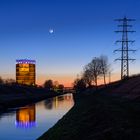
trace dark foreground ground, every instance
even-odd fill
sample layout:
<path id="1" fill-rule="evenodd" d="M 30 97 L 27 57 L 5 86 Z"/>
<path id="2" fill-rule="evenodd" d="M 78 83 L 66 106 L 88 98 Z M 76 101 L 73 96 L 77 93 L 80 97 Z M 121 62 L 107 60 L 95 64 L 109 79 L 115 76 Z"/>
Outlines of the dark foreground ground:
<path id="1" fill-rule="evenodd" d="M 138 84 L 140 80 L 140 76 L 132 79 L 125 81 L 117 83 L 95 93 L 90 90 L 85 92 L 80 95 L 76 95 L 76 102 L 74 106 L 62 119 L 58 121 L 58 123 L 42 136 L 37 140 L 126 140 L 140 140 L 140 96 L 139 98 L 140 92 L 140 84 Z M 122 91 L 121 95 L 117 90 L 118 91 Z M 128 91 L 127 93 L 124 91 Z"/>
<path id="2" fill-rule="evenodd" d="M 61 94 L 53 91 L 44 90 L 46 89 L 43 88 L 31 87 L 25 86 L 21 86 L 13 85 L 15 86 L 11 85 L 13 86 L 5 85 L 0 85 L 0 114 L 5 111 L 9 108 L 22 106 L 36 102 L 47 98 L 53 97 Z"/>

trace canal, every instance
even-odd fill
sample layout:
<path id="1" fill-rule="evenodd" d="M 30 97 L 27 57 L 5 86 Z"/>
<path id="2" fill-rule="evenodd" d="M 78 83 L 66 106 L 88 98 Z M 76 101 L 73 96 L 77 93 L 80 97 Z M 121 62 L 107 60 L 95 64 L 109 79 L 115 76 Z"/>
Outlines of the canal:
<path id="1" fill-rule="evenodd" d="M 45 100 L 39 102 L 35 104 L 28 105 L 23 107 L 11 109 L 7 112 L 1 115 L 0 118 L 0 140 L 34 140 L 36 139 L 50 128 L 70 110 L 74 104 L 73 98 L 72 94 L 64 94 L 66 95 L 59 96 Z"/>

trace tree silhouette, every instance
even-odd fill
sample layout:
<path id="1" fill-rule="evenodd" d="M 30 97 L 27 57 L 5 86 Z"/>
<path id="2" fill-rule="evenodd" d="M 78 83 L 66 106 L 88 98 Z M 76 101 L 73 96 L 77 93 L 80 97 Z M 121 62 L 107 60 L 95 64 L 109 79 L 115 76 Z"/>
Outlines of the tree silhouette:
<path id="1" fill-rule="evenodd" d="M 108 60 L 106 56 L 99 56 L 101 57 L 97 57 L 93 58 L 91 62 L 86 65 L 84 69 L 83 78 L 87 86 L 89 87 L 93 85 L 95 85 L 97 88 L 98 82 L 99 77 L 103 76 L 104 78 L 104 84 L 106 84 L 106 75 L 109 70 Z"/>
<path id="2" fill-rule="evenodd" d="M 87 77 L 91 77 L 92 82 L 95 83 L 95 84 L 97 88 L 97 83 L 98 85 L 97 80 L 100 74 L 101 75 L 102 74 L 101 63 L 100 59 L 96 57 L 94 58 L 93 58 L 91 62 L 87 65 L 86 65 L 85 69 L 87 70 L 85 71 L 89 71 L 89 76 Z M 86 78 L 85 76 L 84 79 Z"/>
<path id="3" fill-rule="evenodd" d="M 53 81 L 51 80 L 46 80 L 44 84 L 44 88 L 48 89 L 49 90 L 53 89 Z"/>
<path id="4" fill-rule="evenodd" d="M 85 67 L 83 75 L 83 79 L 88 87 L 91 87 L 92 85 L 93 77 L 91 72 L 89 68 L 87 67 Z"/>
<path id="5" fill-rule="evenodd" d="M 84 91 L 82 90 L 86 89 L 86 84 L 84 79 L 76 79 L 74 82 L 74 89 L 77 91 Z"/>
<path id="6" fill-rule="evenodd" d="M 58 86 L 58 90 L 61 92 L 63 92 L 64 88 L 64 85 L 63 84 L 59 84 Z"/>
<path id="7" fill-rule="evenodd" d="M 101 55 L 103 56 L 100 56 L 101 65 L 103 77 L 104 79 L 104 83 L 106 86 L 106 74 L 108 73 L 109 69 L 108 59 L 107 56 Z"/>
<path id="8" fill-rule="evenodd" d="M 4 80 L 0 77 L 0 85 L 4 84 Z"/>

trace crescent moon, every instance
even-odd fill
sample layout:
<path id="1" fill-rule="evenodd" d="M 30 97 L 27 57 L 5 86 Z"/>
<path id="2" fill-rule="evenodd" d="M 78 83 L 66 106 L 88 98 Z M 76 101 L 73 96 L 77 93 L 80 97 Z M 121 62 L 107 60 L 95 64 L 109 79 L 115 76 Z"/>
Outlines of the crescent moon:
<path id="1" fill-rule="evenodd" d="M 49 33 L 51 34 L 55 31 L 53 29 L 49 29 Z"/>

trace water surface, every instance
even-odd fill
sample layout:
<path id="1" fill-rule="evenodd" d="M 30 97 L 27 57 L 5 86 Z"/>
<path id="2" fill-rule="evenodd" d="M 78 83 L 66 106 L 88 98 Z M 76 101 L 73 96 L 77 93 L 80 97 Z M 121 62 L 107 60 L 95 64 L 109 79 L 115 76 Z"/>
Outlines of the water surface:
<path id="1" fill-rule="evenodd" d="M 72 94 L 67 94 L 65 95 L 64 95 L 44 100 L 35 104 L 30 105 L 14 109 L 11 109 L 10 112 L 7 112 L 1 115 L 0 118 L 0 140 L 34 140 L 44 133 L 45 132 L 51 127 L 65 114 L 69 111 L 74 104 L 73 98 Z"/>

